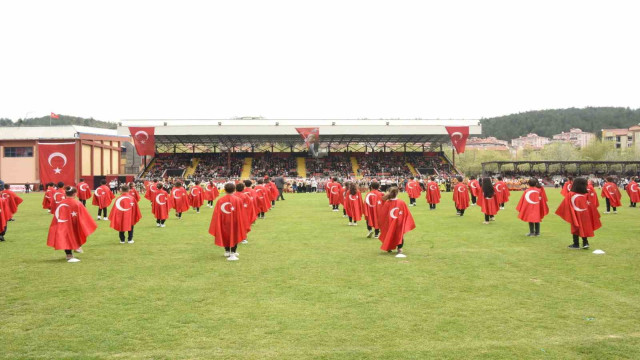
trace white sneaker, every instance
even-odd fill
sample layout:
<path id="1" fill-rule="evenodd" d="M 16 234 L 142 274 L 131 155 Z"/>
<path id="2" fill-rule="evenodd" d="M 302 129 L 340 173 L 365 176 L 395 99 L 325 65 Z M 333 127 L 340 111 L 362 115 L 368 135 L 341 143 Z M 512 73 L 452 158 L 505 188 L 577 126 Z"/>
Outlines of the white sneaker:
<path id="1" fill-rule="evenodd" d="M 240 254 L 237 252 L 233 253 L 233 255 L 236 255 L 234 256 L 239 257 Z"/>
<path id="2" fill-rule="evenodd" d="M 482 223 L 486 225 L 490 223 L 486 221 L 484 221 L 484 222 Z"/>
<path id="3" fill-rule="evenodd" d="M 128 242 L 129 244 L 133 244 L 134 242 L 133 238 L 132 240 L 129 240 Z"/>
<path id="4" fill-rule="evenodd" d="M 247 239 L 241 241 L 242 244 L 246 244 L 249 242 L 246 240 Z"/>
<path id="5" fill-rule="evenodd" d="M 199 214 L 201 212 L 199 210 L 195 212 Z"/>
<path id="6" fill-rule="evenodd" d="M 613 214 L 617 214 L 618 212 L 617 211 L 613 211 Z"/>
<path id="7" fill-rule="evenodd" d="M 102 219 L 101 216 L 97 216 L 97 220 L 100 221 Z"/>
<path id="8" fill-rule="evenodd" d="M 225 251 L 224 255 L 225 257 L 229 257 L 230 256 L 230 252 L 226 251 Z"/>
<path id="9" fill-rule="evenodd" d="M 394 257 L 399 258 L 406 258 L 407 256 L 401 253 L 399 253 Z"/>
<path id="10" fill-rule="evenodd" d="M 239 259 L 235 254 L 231 254 L 227 259 L 229 261 L 238 261 Z"/>
<path id="11" fill-rule="evenodd" d="M 358 225 L 356 221 L 355 223 L 354 221 L 353 226 L 357 226 Z"/>
<path id="12" fill-rule="evenodd" d="M 343 215 L 343 218 L 347 218 L 347 215 Z"/>
<path id="13" fill-rule="evenodd" d="M 84 252 L 82 248 L 77 248 L 79 249 L 75 249 L 74 252 L 78 253 L 82 253 Z"/>
<path id="14" fill-rule="evenodd" d="M 349 226 L 353 226 L 353 223 L 349 222 L 348 225 Z"/>
<path id="15" fill-rule="evenodd" d="M 609 211 L 605 211 L 604 214 L 610 214 L 610 212 Z"/>
<path id="16" fill-rule="evenodd" d="M 156 224 L 158 228 L 159 227 L 162 225 L 159 223 Z"/>
<path id="17" fill-rule="evenodd" d="M 165 224 L 161 224 L 160 227 L 163 228 L 165 227 Z"/>
<path id="18" fill-rule="evenodd" d="M 75 258 L 71 258 L 66 261 L 69 263 L 75 263 L 80 262 L 80 259 L 73 257 Z"/>
<path id="19" fill-rule="evenodd" d="M 367 238 L 372 238 L 374 233 L 374 231 L 372 230 L 370 230 L 367 235 Z"/>

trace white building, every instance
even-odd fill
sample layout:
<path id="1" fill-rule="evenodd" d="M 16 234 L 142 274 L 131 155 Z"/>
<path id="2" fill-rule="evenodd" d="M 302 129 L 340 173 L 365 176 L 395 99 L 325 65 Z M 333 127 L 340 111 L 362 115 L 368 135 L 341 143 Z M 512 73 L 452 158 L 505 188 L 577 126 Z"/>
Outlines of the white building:
<path id="1" fill-rule="evenodd" d="M 511 146 L 517 149 L 530 148 L 537 149 L 541 149 L 547 144 L 551 142 L 550 138 L 546 137 L 542 137 L 534 133 L 530 133 L 525 136 L 522 136 L 511 140 Z"/>
<path id="2" fill-rule="evenodd" d="M 553 140 L 556 141 L 567 142 L 571 143 L 575 146 L 581 148 L 587 146 L 591 141 L 595 140 L 596 136 L 594 133 L 584 132 L 580 129 L 576 128 L 572 128 L 569 132 L 563 132 L 560 134 L 553 135 Z"/>

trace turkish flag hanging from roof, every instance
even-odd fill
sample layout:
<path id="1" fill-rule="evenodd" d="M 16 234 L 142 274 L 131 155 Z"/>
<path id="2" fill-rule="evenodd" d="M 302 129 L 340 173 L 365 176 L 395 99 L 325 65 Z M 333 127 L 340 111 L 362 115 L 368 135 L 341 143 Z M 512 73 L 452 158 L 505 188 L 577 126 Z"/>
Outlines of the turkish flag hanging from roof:
<path id="1" fill-rule="evenodd" d="M 450 136 L 451 141 L 458 154 L 464 153 L 466 145 L 467 140 L 469 136 L 469 126 L 459 126 L 455 127 L 451 126 L 445 126 L 446 129 Z"/>
<path id="2" fill-rule="evenodd" d="M 129 127 L 130 132 L 132 137 L 134 141 L 134 145 L 139 156 L 151 155 L 151 156 L 155 155 L 155 127 Z"/>
<path id="3" fill-rule="evenodd" d="M 311 144 L 317 143 L 319 140 L 319 129 L 318 127 L 315 127 L 311 128 L 296 128 L 296 131 L 301 135 L 304 140 L 306 144 L 308 148 Z"/>
<path id="4" fill-rule="evenodd" d="M 69 143 L 38 143 L 39 172 L 41 183 L 46 184 L 50 182 L 57 183 L 61 181 L 66 185 L 71 185 L 75 184 L 75 171 L 76 167 L 75 160 L 75 142 Z"/>

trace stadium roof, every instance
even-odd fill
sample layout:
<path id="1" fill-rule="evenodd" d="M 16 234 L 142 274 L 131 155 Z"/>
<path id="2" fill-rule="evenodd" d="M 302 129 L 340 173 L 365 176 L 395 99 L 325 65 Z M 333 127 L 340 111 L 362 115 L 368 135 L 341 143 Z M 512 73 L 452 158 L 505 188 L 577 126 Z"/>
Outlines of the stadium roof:
<path id="1" fill-rule="evenodd" d="M 118 135 L 129 135 L 128 126 L 155 127 L 156 144 L 213 145 L 236 146 L 246 144 L 280 143 L 297 144 L 304 142 L 295 129 L 302 127 L 319 127 L 320 143 L 367 143 L 371 144 L 398 143 L 424 144 L 445 143 L 450 141 L 445 126 L 469 126 L 471 136 L 481 134 L 481 127 L 478 120 L 420 120 L 400 119 L 388 120 L 350 119 L 226 119 L 192 120 L 149 119 L 145 120 L 122 120 L 118 127 Z"/>
<path id="2" fill-rule="evenodd" d="M 0 127 L 0 140 L 37 140 L 60 139 L 77 139 L 82 137 L 83 135 L 96 136 L 123 137 L 118 134 L 117 130 L 82 126 L 72 125 L 65 125 L 61 126 L 50 126 L 28 127 L 24 126 L 20 127 Z"/>

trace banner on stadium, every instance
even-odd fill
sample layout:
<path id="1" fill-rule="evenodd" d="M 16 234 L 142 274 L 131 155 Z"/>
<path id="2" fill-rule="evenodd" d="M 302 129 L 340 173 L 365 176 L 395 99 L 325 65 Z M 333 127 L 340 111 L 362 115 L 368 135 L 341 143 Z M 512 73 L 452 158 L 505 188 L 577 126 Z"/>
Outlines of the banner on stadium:
<path id="1" fill-rule="evenodd" d="M 450 137 L 452 143 L 458 154 L 464 153 L 466 145 L 467 140 L 469 136 L 469 127 L 465 126 L 451 127 L 447 126 L 446 129 Z"/>
<path id="2" fill-rule="evenodd" d="M 137 153 L 141 156 L 150 155 L 151 156 L 155 155 L 155 127 L 129 127 L 130 132 L 132 137 L 134 141 L 134 145 Z"/>
<path id="3" fill-rule="evenodd" d="M 302 136 L 311 156 L 316 157 L 318 156 L 319 146 L 319 130 L 318 126 L 313 128 L 296 128 L 296 131 Z"/>
<path id="4" fill-rule="evenodd" d="M 38 150 L 40 182 L 44 184 L 51 182 L 54 183 L 62 182 L 66 185 L 70 185 L 75 184 L 75 171 L 76 167 L 75 152 L 75 142 L 69 143 L 37 143 Z"/>

